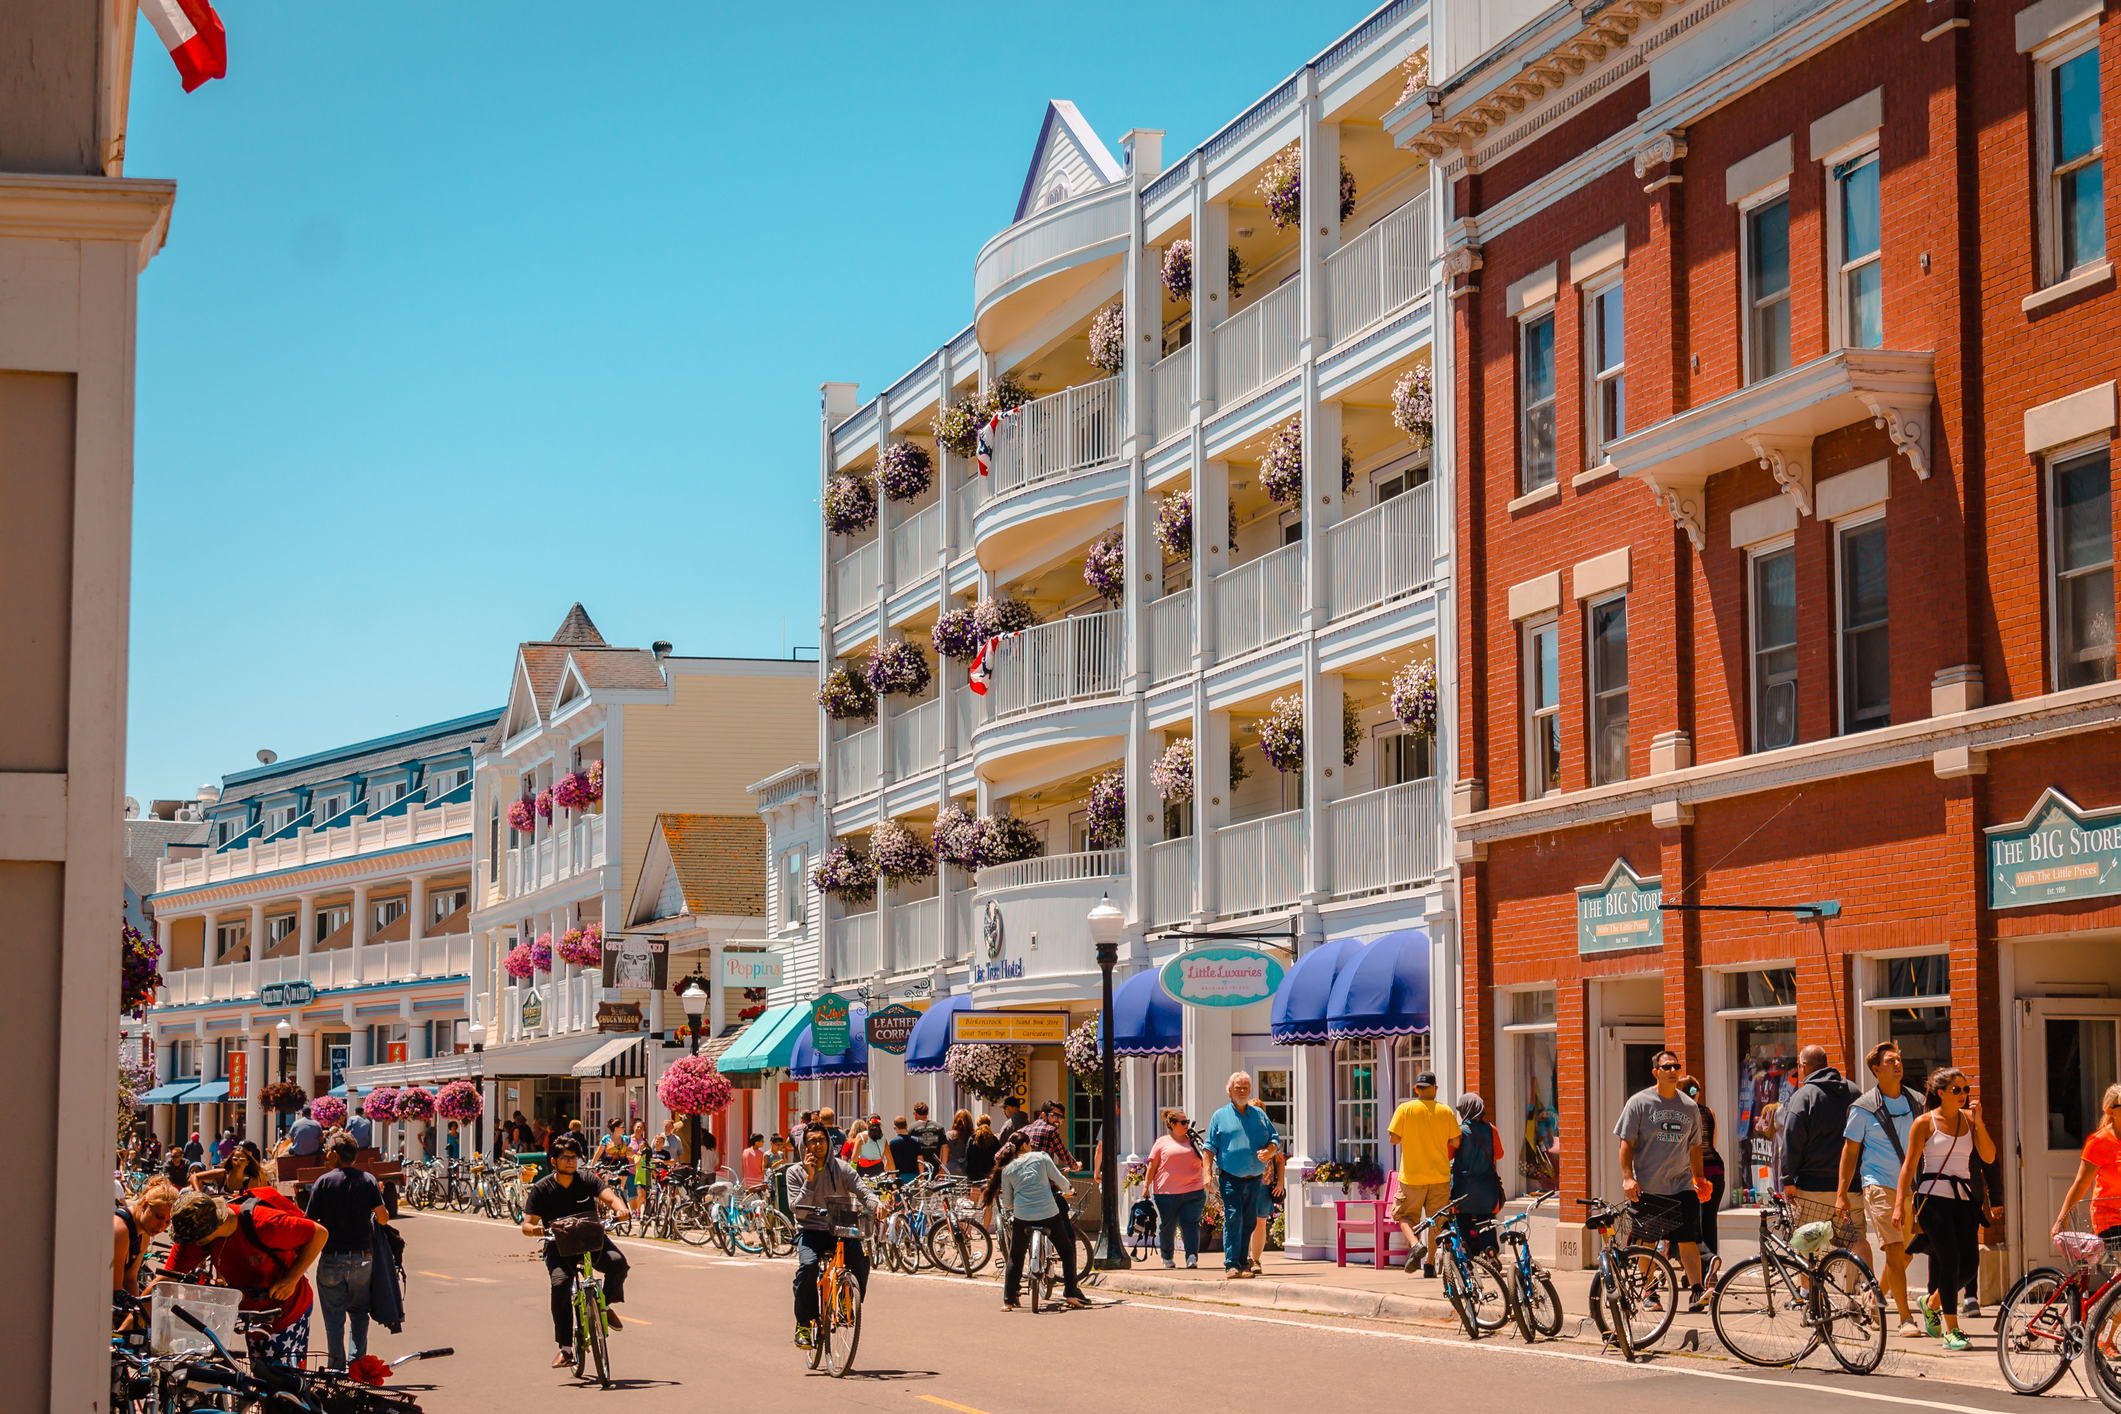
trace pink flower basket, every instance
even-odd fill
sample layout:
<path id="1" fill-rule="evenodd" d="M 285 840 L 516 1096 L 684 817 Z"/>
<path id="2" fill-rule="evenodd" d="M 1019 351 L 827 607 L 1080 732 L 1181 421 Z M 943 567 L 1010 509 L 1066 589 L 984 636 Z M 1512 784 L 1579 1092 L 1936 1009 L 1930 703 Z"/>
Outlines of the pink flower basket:
<path id="1" fill-rule="evenodd" d="M 398 1091 L 390 1087 L 381 1087 L 370 1092 L 362 1100 L 362 1114 L 374 1122 L 389 1122 L 397 1116 Z"/>
<path id="2" fill-rule="evenodd" d="M 552 789 L 549 788 L 538 793 L 535 799 L 535 803 L 538 815 L 549 821 L 553 815 L 554 802 Z"/>
<path id="3" fill-rule="evenodd" d="M 584 928 L 571 930 L 562 936 L 556 950 L 561 960 L 582 967 L 601 966 L 603 952 L 603 931 L 600 923 L 592 922 Z"/>
<path id="4" fill-rule="evenodd" d="M 424 1087 L 413 1086 L 398 1092 L 396 1099 L 396 1118 L 407 1121 L 427 1120 L 433 1118 L 435 1111 L 435 1094 Z"/>
<path id="5" fill-rule="evenodd" d="M 701 1115 L 718 1113 L 726 1107 L 733 1093 L 731 1084 L 720 1075 L 713 1061 L 705 1056 L 687 1056 L 675 1062 L 666 1070 L 657 1087 L 658 1097 L 667 1109 L 678 1115 Z"/>
<path id="6" fill-rule="evenodd" d="M 520 834 L 530 834 L 534 831 L 535 811 L 535 804 L 532 797 L 525 796 L 510 803 L 507 810 L 507 818 L 511 828 Z"/>
<path id="7" fill-rule="evenodd" d="M 342 1127 L 348 1118 L 347 1108 L 343 1100 L 329 1095 L 316 1098 L 310 1105 L 311 1117 L 326 1130 Z"/>
<path id="8" fill-rule="evenodd" d="M 528 944 L 518 943 L 504 955 L 502 965 L 507 975 L 518 980 L 527 980 L 537 971 L 532 958 L 532 949 Z"/>
<path id="9" fill-rule="evenodd" d="M 479 1087 L 469 1080 L 459 1079 L 445 1084 L 435 1097 L 435 1113 L 445 1120 L 468 1122 L 478 1117 L 483 1112 L 483 1100 Z"/>

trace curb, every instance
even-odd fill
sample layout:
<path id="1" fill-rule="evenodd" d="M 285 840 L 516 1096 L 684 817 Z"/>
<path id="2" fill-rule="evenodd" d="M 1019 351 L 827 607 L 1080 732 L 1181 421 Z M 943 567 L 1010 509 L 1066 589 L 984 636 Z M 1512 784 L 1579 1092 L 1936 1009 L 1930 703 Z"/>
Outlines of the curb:
<path id="1" fill-rule="evenodd" d="M 1361 1318 L 1456 1323 L 1458 1317 L 1448 1302 L 1389 1294 L 1255 1279 L 1211 1281 L 1162 1278 L 1137 1272 L 1107 1272 L 1098 1286 L 1103 1290 L 1158 1297 L 1199 1300 L 1239 1306 L 1312 1312 Z"/>

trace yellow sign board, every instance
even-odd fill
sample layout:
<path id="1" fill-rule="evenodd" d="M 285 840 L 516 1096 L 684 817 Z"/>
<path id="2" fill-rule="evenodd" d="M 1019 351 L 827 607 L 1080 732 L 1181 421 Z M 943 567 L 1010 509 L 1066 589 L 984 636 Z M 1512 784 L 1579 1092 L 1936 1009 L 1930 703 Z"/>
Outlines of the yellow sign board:
<path id="1" fill-rule="evenodd" d="M 1060 1044 L 1065 1041 L 1068 1018 L 1065 1012 L 968 1011 L 957 1012 L 952 1018 L 954 1042 L 962 1043 L 1014 1044 L 1019 1045 Z"/>

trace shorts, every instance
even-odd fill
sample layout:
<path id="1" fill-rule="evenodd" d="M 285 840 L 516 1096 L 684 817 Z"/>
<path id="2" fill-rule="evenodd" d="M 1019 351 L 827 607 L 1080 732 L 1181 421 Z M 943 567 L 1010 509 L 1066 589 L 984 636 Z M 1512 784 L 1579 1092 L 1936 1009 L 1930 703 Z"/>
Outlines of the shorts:
<path id="1" fill-rule="evenodd" d="M 1446 1181 L 1434 1184 L 1402 1184 L 1396 1196 L 1391 1216 L 1395 1221 L 1411 1225 L 1443 1208 L 1450 1200 L 1450 1183 Z"/>
<path id="2" fill-rule="evenodd" d="M 1863 1186 L 1862 1206 L 1870 1226 L 1871 1235 L 1884 1247 L 1904 1244 L 1910 1235 L 1892 1222 L 1892 1213 L 1897 1197 L 1897 1189 L 1868 1183 Z"/>
<path id="3" fill-rule="evenodd" d="M 1638 1216 L 1638 1229 L 1648 1218 L 1647 1227 L 1657 1235 L 1652 1237 L 1639 1230 L 1629 1240 L 1636 1245 L 1652 1245 L 1656 1242 L 1699 1243 L 1701 1230 L 1701 1203 L 1696 1192 L 1690 1188 L 1679 1193 L 1668 1195 L 1643 1194 L 1643 1216 Z"/>

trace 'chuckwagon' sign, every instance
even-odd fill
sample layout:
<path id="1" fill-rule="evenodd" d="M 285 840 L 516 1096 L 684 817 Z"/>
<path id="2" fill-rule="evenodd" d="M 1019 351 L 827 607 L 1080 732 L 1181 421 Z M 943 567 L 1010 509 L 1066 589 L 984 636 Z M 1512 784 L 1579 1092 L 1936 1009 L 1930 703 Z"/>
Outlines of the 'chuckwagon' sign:
<path id="1" fill-rule="evenodd" d="M 1625 860 L 1616 860 L 1601 883 L 1577 888 L 1579 954 L 1662 945 L 1661 876 L 1646 879 L 1636 874 Z"/>
<path id="2" fill-rule="evenodd" d="M 2121 806 L 2087 812 L 2052 787 L 2044 792 L 2024 821 L 1987 828 L 1990 907 L 2003 909 L 2056 901 L 2121 894 Z"/>

